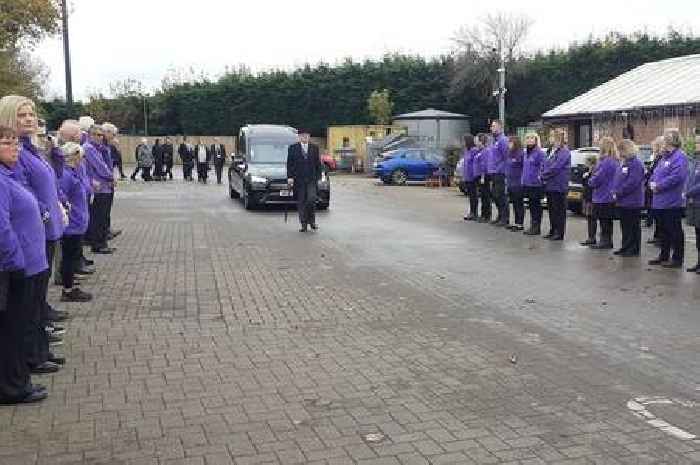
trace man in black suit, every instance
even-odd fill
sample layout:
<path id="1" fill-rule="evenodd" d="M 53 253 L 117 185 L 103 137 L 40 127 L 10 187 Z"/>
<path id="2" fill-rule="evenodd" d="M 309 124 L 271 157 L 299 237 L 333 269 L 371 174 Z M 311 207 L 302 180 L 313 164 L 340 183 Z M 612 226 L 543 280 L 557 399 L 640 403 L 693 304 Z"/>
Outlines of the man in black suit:
<path id="1" fill-rule="evenodd" d="M 321 178 L 322 170 L 318 146 L 310 143 L 310 134 L 306 131 L 299 130 L 299 142 L 292 145 L 288 148 L 287 169 L 288 185 L 294 190 L 301 226 L 300 232 L 306 232 L 309 225 L 314 230 L 318 229 L 315 217 L 315 208 L 318 192 L 318 182 Z"/>
<path id="2" fill-rule="evenodd" d="M 194 166 L 194 149 L 192 145 L 187 142 L 187 136 L 183 136 L 182 141 L 178 149 L 178 153 L 180 157 L 182 164 L 183 168 L 183 172 L 185 181 L 193 181 L 192 173 Z"/>
<path id="3" fill-rule="evenodd" d="M 224 144 L 220 144 L 218 137 L 214 137 L 214 144 L 211 145 L 210 150 L 211 155 L 213 159 L 217 180 L 217 184 L 222 184 L 222 174 L 225 161 L 226 157 L 226 153 Z"/>

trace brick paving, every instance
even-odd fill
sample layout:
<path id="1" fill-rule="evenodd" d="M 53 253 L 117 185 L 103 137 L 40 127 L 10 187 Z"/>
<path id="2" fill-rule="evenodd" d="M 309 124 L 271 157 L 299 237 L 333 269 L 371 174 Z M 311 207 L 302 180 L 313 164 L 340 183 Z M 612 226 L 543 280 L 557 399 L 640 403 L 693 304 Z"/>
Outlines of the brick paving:
<path id="1" fill-rule="evenodd" d="M 228 199 L 222 187 L 175 184 L 125 184 L 119 192 L 112 221 L 125 232 L 113 244 L 120 250 L 112 257 L 97 256 L 98 273 L 86 281 L 85 288 L 98 296 L 91 304 L 60 305 L 73 314 L 62 349 L 70 361 L 61 373 L 36 379 L 49 387 L 52 396 L 40 405 L 0 408 L 0 464 L 208 465 L 231 464 L 405 465 L 422 464 L 700 464 L 700 440 L 680 441 L 633 416 L 624 406 L 633 395 L 664 390 L 689 397 L 693 394 L 648 372 L 620 371 L 620 366 L 584 339 L 567 340 L 554 323 L 543 341 L 524 323 L 517 326 L 495 320 L 496 311 L 477 298 L 473 306 L 437 283 L 428 285 L 392 268 L 356 262 L 332 230 L 342 226 L 344 199 L 357 195 L 357 185 L 339 183 L 332 211 L 321 219 L 322 232 L 308 237 L 297 234 L 293 211 L 286 226 L 280 210 L 250 213 Z M 698 435 L 698 407 L 665 410 L 664 417 Z M 697 371 L 687 376 L 698 381 Z"/>

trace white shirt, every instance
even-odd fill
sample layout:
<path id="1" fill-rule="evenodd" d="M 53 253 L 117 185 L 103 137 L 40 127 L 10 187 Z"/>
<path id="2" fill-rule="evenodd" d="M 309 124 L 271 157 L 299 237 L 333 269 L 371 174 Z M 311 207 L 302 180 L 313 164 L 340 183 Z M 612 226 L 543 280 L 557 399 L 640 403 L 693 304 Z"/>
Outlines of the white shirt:
<path id="1" fill-rule="evenodd" d="M 301 144 L 303 152 L 305 155 L 308 154 L 308 144 L 301 143 L 303 144 Z"/>
<path id="2" fill-rule="evenodd" d="M 197 153 L 199 163 L 206 163 L 207 161 L 207 157 L 206 148 L 204 145 L 200 145 L 198 149 L 198 155 Z"/>

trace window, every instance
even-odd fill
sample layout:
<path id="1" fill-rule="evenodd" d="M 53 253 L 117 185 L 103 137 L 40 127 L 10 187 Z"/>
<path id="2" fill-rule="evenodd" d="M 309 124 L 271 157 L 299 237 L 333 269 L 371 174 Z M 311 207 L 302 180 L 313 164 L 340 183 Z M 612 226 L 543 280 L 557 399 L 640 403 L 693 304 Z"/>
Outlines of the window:
<path id="1" fill-rule="evenodd" d="M 343 137 L 342 143 L 342 147 L 344 148 L 348 148 L 350 145 L 350 141 L 349 137 Z"/>

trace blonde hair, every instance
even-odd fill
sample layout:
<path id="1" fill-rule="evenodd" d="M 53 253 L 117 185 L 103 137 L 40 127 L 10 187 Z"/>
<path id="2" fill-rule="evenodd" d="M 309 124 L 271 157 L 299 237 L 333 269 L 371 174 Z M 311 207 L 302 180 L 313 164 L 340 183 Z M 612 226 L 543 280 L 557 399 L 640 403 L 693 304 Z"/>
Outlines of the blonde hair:
<path id="1" fill-rule="evenodd" d="M 598 144 L 600 151 L 600 156 L 602 157 L 609 156 L 618 157 L 618 153 L 617 146 L 614 139 L 609 136 L 605 136 L 600 139 Z"/>
<path id="2" fill-rule="evenodd" d="M 117 135 L 118 133 L 118 129 L 114 124 L 107 122 L 106 122 L 102 124 L 102 129 L 104 132 L 108 132 L 112 134 Z"/>
<path id="3" fill-rule="evenodd" d="M 678 148 L 682 147 L 683 141 L 679 129 L 667 129 L 664 133 L 664 143 L 673 147 Z"/>
<path id="4" fill-rule="evenodd" d="M 527 141 L 530 137 L 535 139 L 535 146 L 539 148 L 541 147 L 541 139 L 538 133 L 534 132 L 529 132 L 525 134 L 525 143 L 527 146 Z"/>
<path id="5" fill-rule="evenodd" d="M 620 156 L 626 159 L 631 158 L 636 155 L 639 151 L 638 147 L 632 140 L 628 139 L 624 139 L 618 143 L 618 148 Z"/>
<path id="6" fill-rule="evenodd" d="M 9 127 L 16 131 L 18 130 L 17 115 L 20 108 L 26 105 L 30 105 L 33 111 L 35 109 L 35 105 L 33 101 L 26 97 L 14 95 L 9 95 L 0 99 L 0 125 Z"/>
<path id="7" fill-rule="evenodd" d="M 78 122 L 82 131 L 87 132 L 88 132 L 91 127 L 95 125 L 95 121 L 92 117 L 88 116 L 80 116 Z"/>
<path id="8" fill-rule="evenodd" d="M 73 142 L 66 142 L 61 148 L 65 156 L 65 161 L 67 165 L 75 168 L 79 163 L 83 155 L 83 151 L 82 147 L 78 144 Z"/>
<path id="9" fill-rule="evenodd" d="M 550 133 L 550 138 L 554 136 L 555 142 L 557 145 L 562 146 L 566 144 L 568 135 L 566 131 L 564 129 L 560 128 L 554 128 Z"/>

